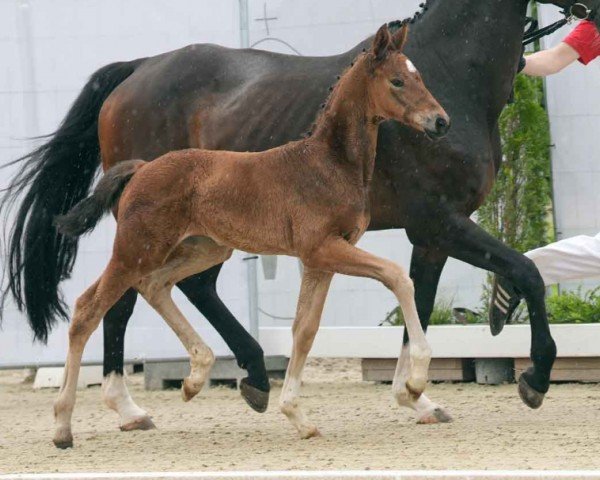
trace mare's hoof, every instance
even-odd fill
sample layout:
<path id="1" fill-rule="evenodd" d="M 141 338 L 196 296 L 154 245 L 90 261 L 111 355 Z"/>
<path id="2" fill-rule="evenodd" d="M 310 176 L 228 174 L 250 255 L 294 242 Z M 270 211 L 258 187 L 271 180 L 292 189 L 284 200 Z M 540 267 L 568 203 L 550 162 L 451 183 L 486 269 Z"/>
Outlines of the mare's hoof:
<path id="1" fill-rule="evenodd" d="M 417 424 L 428 424 L 449 423 L 453 421 L 453 419 L 450 414 L 446 412 L 443 408 L 438 407 L 431 411 L 427 413 L 423 416 L 418 419 Z"/>
<path id="2" fill-rule="evenodd" d="M 301 432 L 300 431 L 302 440 L 303 439 L 307 439 L 321 437 L 322 435 L 316 426 L 312 426 Z"/>
<path id="3" fill-rule="evenodd" d="M 537 409 L 542 405 L 544 398 L 545 394 L 539 392 L 530 386 L 522 374 L 519 379 L 518 386 L 519 395 L 524 403 L 529 407 L 533 409 Z"/>
<path id="4" fill-rule="evenodd" d="M 120 430 L 125 432 L 129 431 L 140 430 L 144 431 L 149 430 L 155 429 L 157 428 L 153 422 L 150 416 L 144 416 L 135 419 L 125 424 L 120 426 Z"/>
<path id="5" fill-rule="evenodd" d="M 254 410 L 259 413 L 264 413 L 267 409 L 269 401 L 269 391 L 263 391 L 249 384 L 247 378 L 243 378 L 240 382 L 240 392 L 242 396 L 248 405 Z"/>

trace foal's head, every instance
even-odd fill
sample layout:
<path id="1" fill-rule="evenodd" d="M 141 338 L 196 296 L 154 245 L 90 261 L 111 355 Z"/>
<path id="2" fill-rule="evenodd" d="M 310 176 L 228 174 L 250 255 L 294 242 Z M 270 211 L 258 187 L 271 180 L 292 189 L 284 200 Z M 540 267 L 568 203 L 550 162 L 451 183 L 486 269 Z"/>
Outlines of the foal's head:
<path id="1" fill-rule="evenodd" d="M 367 87 L 370 99 L 377 115 L 386 119 L 392 119 L 405 124 L 425 133 L 431 137 L 440 137 L 446 134 L 450 125 L 450 119 L 444 110 L 424 85 L 420 75 L 413 63 L 402 53 L 408 34 L 408 25 L 405 25 L 394 34 L 391 34 L 387 25 L 383 25 L 378 31 L 366 59 L 369 65 L 371 77 Z"/>

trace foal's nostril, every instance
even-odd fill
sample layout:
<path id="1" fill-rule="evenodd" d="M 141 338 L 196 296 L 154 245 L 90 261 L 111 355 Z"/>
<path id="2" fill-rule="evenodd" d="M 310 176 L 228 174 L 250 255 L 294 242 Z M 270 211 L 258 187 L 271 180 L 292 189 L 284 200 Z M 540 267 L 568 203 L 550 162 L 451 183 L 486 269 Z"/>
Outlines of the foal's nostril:
<path id="1" fill-rule="evenodd" d="M 449 122 L 444 117 L 440 116 L 436 117 L 435 125 L 437 133 L 441 134 L 445 134 L 448 131 L 449 127 Z"/>

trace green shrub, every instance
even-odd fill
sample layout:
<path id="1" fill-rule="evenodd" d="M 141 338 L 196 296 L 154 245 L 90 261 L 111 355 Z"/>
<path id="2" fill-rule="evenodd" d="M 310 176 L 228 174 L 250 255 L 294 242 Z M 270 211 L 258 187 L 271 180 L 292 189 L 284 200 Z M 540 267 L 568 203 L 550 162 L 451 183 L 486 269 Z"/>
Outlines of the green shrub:
<path id="1" fill-rule="evenodd" d="M 581 287 L 574 291 L 570 291 L 559 294 L 550 295 L 546 300 L 549 322 L 555 324 L 578 323 L 600 323 L 600 286 L 594 289 L 583 293 Z"/>
<path id="2" fill-rule="evenodd" d="M 440 300 L 435 303 L 428 325 L 470 324 L 477 323 L 481 323 L 485 320 L 479 312 L 474 312 L 467 310 L 461 309 L 460 315 L 463 320 L 459 321 L 452 306 L 454 300 Z M 404 318 L 401 308 L 398 306 L 387 314 L 385 320 L 379 325 L 396 326 L 400 326 L 404 325 Z"/>

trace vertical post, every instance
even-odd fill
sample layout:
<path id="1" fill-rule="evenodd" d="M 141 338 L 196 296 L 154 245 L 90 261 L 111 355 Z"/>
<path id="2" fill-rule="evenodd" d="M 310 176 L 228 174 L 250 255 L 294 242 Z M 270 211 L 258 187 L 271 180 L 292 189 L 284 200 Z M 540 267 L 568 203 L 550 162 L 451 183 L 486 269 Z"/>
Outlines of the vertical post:
<path id="1" fill-rule="evenodd" d="M 243 259 L 246 262 L 247 270 L 248 300 L 249 316 L 249 331 L 254 339 L 259 340 L 258 297 L 258 278 L 257 269 L 258 255 L 249 255 Z"/>
<path id="2" fill-rule="evenodd" d="M 31 10 L 30 0 L 20 0 L 17 4 L 17 26 L 19 34 L 19 51 L 22 61 L 21 69 L 23 78 L 23 108 L 25 115 L 25 122 L 26 136 L 34 137 L 39 135 L 39 131 L 37 101 L 35 90 L 35 75 Z"/>
<path id="3" fill-rule="evenodd" d="M 240 38 L 240 48 L 249 48 L 249 13 L 248 0 L 239 0 L 239 6 Z"/>

